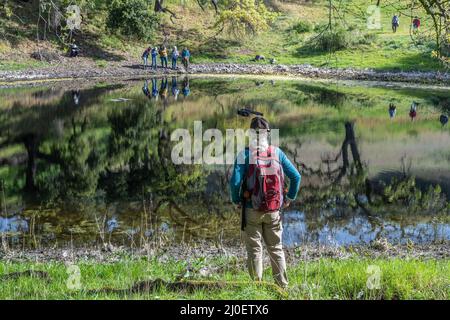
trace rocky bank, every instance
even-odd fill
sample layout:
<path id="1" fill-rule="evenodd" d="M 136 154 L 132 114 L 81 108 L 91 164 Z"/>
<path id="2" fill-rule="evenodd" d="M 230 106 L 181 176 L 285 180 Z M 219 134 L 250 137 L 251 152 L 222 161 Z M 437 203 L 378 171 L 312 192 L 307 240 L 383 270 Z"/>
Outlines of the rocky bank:
<path id="1" fill-rule="evenodd" d="M 155 71 L 150 69 L 144 70 L 141 65 L 128 61 L 124 62 L 113 62 L 101 67 L 94 63 L 83 60 L 67 59 L 63 62 L 47 67 L 13 71 L 0 71 L 0 82 L 31 81 L 54 79 L 77 79 L 123 77 L 142 77 L 155 75 L 197 74 L 273 75 L 309 78 L 366 81 L 398 82 L 420 84 L 450 85 L 450 72 L 432 71 L 428 72 L 378 71 L 367 69 L 336 69 L 315 67 L 307 64 L 299 65 L 265 64 L 246 64 L 226 63 L 192 64 L 187 73 L 181 65 L 178 70 L 165 69 L 159 68 Z"/>

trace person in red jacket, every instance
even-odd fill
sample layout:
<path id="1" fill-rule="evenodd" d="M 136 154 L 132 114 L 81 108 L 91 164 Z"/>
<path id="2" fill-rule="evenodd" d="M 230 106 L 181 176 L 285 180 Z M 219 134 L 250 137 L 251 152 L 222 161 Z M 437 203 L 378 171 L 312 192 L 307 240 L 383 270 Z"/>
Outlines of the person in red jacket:
<path id="1" fill-rule="evenodd" d="M 413 30 L 415 32 L 417 32 L 419 28 L 421 23 L 419 18 L 416 16 L 415 16 L 412 22 Z"/>

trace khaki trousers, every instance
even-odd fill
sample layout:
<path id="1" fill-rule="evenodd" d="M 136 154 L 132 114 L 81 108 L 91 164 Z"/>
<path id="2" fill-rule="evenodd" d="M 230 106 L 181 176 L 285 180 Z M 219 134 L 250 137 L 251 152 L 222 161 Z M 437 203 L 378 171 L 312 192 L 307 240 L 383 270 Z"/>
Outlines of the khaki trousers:
<path id="1" fill-rule="evenodd" d="M 248 270 L 252 279 L 261 281 L 263 272 L 263 247 L 262 242 L 264 241 L 270 258 L 273 276 L 277 284 L 282 287 L 287 287 L 288 281 L 286 271 L 286 265 L 284 252 L 282 246 L 282 229 L 281 216 L 279 211 L 264 213 L 256 211 L 252 209 L 246 209 L 246 217 L 247 223 L 244 234 L 247 252 L 247 262 Z"/>

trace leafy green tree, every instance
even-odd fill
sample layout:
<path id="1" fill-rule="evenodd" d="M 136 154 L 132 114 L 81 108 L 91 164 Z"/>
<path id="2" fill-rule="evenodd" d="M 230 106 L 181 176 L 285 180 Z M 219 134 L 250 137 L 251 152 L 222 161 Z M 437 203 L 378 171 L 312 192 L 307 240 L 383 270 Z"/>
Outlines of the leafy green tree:
<path id="1" fill-rule="evenodd" d="M 267 30 L 277 16 L 277 13 L 270 11 L 261 0 L 232 0 L 228 8 L 220 12 L 215 26 L 222 29 L 228 29 L 236 35 L 238 36 L 244 34 L 252 34 Z"/>
<path id="2" fill-rule="evenodd" d="M 147 40 L 152 38 L 159 21 L 158 16 L 154 13 L 153 13 L 146 0 L 112 0 L 108 7 L 108 15 L 106 23 L 107 27 L 112 31 L 116 31 L 123 35 L 141 39 Z"/>

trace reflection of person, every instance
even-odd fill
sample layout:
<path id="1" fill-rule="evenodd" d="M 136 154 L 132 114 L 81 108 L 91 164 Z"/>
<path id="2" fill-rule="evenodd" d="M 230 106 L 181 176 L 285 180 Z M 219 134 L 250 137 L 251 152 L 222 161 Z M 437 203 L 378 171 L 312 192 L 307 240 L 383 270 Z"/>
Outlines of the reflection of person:
<path id="1" fill-rule="evenodd" d="M 161 98 L 165 100 L 168 96 L 168 82 L 167 77 L 164 77 L 161 81 L 160 94 Z"/>
<path id="2" fill-rule="evenodd" d="M 188 76 L 187 78 L 186 76 L 183 81 L 183 85 L 182 90 L 183 95 L 186 97 L 190 95 L 189 80 Z"/>
<path id="3" fill-rule="evenodd" d="M 417 115 L 417 109 L 418 103 L 414 101 L 413 101 L 411 105 L 409 115 L 412 121 L 414 121 Z"/>
<path id="4" fill-rule="evenodd" d="M 241 152 L 236 159 L 230 181 L 230 187 L 231 199 L 234 204 L 244 203 L 246 208 L 243 223 L 244 236 L 247 252 L 247 264 L 250 277 L 261 282 L 263 273 L 263 263 L 262 254 L 264 241 L 269 254 L 274 278 L 277 284 L 282 287 L 287 287 L 288 283 L 285 258 L 282 246 L 282 237 L 281 210 L 289 206 L 290 202 L 296 198 L 300 186 L 301 178 L 300 174 L 281 149 L 270 145 L 267 133 L 270 129 L 267 121 L 260 117 L 254 117 L 251 122 L 251 129 L 259 131 L 258 138 L 250 140 L 250 147 Z M 270 166 L 275 170 L 267 175 L 261 175 L 263 167 L 258 165 L 259 161 L 250 161 L 254 156 L 272 159 Z M 284 197 L 284 174 L 290 179 L 290 185 L 288 193 Z M 250 201 L 243 201 L 243 196 Z M 266 194 L 259 190 L 267 190 Z M 262 185 L 261 189 L 255 186 Z M 273 152 L 273 156 L 269 155 Z"/>
<path id="5" fill-rule="evenodd" d="M 157 84 L 157 80 L 156 78 L 152 78 L 152 97 L 156 99 L 157 101 L 159 92 L 158 89 Z"/>
<path id="6" fill-rule="evenodd" d="M 396 106 L 392 103 L 390 103 L 389 106 L 389 115 L 391 119 L 395 117 L 396 113 Z"/>
<path id="7" fill-rule="evenodd" d="M 148 85 L 148 80 L 145 80 L 144 85 L 142 89 L 143 92 L 145 96 L 149 97 L 150 99 L 150 91 Z"/>
<path id="8" fill-rule="evenodd" d="M 72 90 L 72 94 L 73 100 L 75 105 L 78 106 L 80 101 L 80 91 L 78 90 Z"/>
<path id="9" fill-rule="evenodd" d="M 180 90 L 178 89 L 177 82 L 177 77 L 172 77 L 171 89 L 172 93 L 173 96 L 175 100 L 177 100 Z"/>

